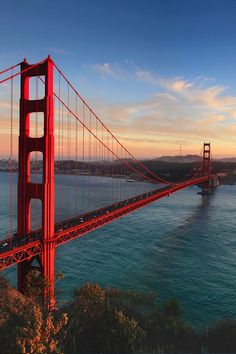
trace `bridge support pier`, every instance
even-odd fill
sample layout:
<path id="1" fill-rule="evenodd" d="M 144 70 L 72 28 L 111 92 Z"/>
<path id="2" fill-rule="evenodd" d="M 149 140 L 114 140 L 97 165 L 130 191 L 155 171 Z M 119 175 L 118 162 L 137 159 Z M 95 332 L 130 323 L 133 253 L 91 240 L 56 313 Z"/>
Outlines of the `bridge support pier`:
<path id="1" fill-rule="evenodd" d="M 44 301 L 46 306 L 51 309 L 55 307 L 54 284 L 54 269 L 55 245 L 53 241 L 54 231 L 54 108 L 53 85 L 53 63 L 49 57 L 45 62 L 35 67 L 29 64 L 25 61 L 21 63 L 21 70 L 30 69 L 21 74 L 20 122 L 19 147 L 18 197 L 18 237 L 33 243 L 35 235 L 31 233 L 30 214 L 30 204 L 32 199 L 37 199 L 41 200 L 42 212 L 42 229 L 39 236 L 43 245 L 43 252 L 40 258 L 36 257 L 18 264 L 18 288 L 21 292 L 25 292 L 27 274 L 32 268 L 32 263 L 36 260 L 38 264 L 38 270 L 48 283 L 48 285 L 44 291 Z M 34 151 L 40 151 L 43 156 L 43 170 L 42 183 L 32 183 L 30 177 L 30 153 Z M 41 99 L 30 100 L 30 78 L 43 76 L 45 81 L 45 96 Z M 40 123 L 44 125 L 44 135 L 40 137 L 31 137 L 30 132 L 30 114 L 37 112 L 43 112 L 44 116 L 44 121 Z"/>

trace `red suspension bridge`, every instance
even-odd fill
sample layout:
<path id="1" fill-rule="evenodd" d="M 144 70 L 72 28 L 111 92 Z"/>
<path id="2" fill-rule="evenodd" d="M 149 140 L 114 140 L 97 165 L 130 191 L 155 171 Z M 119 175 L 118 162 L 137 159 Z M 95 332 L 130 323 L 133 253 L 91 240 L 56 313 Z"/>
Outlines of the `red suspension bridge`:
<path id="1" fill-rule="evenodd" d="M 21 292 L 25 291 L 27 272 L 36 268 L 50 282 L 45 292 L 45 301 L 51 309 L 55 306 L 54 285 L 54 263 L 56 247 L 83 235 L 153 202 L 185 188 L 195 185 L 202 185 L 202 194 L 209 194 L 212 184 L 210 143 L 204 143 L 202 161 L 182 182 L 172 183 L 160 177 L 135 158 L 120 142 L 90 107 L 54 62 L 49 58 L 33 65 L 23 62 L 0 72 L 0 91 L 4 97 L 0 104 L 2 125 L 8 135 L 8 140 L 2 140 L 2 145 L 6 150 L 2 151 L 9 159 L 9 229 L 8 236 L 2 235 L 0 243 L 0 271 L 17 263 L 18 288 Z M 14 192 L 16 171 L 18 173 L 17 186 L 17 198 Z"/>

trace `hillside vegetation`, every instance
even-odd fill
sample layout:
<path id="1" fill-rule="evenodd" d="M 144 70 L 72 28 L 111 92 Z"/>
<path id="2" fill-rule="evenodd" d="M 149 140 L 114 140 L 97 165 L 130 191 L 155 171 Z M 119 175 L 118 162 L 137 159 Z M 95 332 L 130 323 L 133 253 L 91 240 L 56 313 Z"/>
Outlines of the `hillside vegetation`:
<path id="1" fill-rule="evenodd" d="M 103 289 L 97 284 L 86 284 L 75 291 L 72 301 L 63 307 L 52 312 L 45 310 L 40 302 L 38 288 L 34 294 L 33 281 L 30 285 L 28 297 L 21 295 L 18 291 L 11 287 L 5 279 L 0 278 L 0 353 L 108 353 L 141 353 L 145 352 L 152 353 L 181 353 L 186 352 L 199 353 L 203 347 L 208 347 L 208 352 L 231 353 L 236 351 L 236 320 L 227 320 L 216 323 L 206 330 L 198 331 L 184 321 L 179 303 L 175 300 L 170 300 L 160 304 L 153 294 L 146 294 L 134 291 L 127 291 L 110 288 Z"/>

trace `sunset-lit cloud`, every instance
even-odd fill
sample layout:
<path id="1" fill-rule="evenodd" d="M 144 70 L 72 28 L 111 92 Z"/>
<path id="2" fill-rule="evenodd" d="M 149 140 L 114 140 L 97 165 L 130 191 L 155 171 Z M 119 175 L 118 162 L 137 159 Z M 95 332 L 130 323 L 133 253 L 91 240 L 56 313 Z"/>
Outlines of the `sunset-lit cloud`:
<path id="1" fill-rule="evenodd" d="M 202 75 L 191 79 L 184 76 L 180 77 L 165 77 L 147 70 L 143 70 L 132 62 L 128 62 L 123 65 L 115 63 L 107 63 L 90 65 L 89 69 L 96 73 L 99 81 L 103 82 L 104 77 L 108 77 L 112 80 L 114 85 L 119 84 L 126 86 L 128 76 L 129 84 L 135 92 L 142 89 L 145 84 L 147 91 L 143 98 L 139 96 L 125 99 L 125 101 L 117 97 L 116 101 L 112 102 L 107 99 L 95 96 L 88 98 L 89 103 L 98 115 L 127 148 L 138 157 L 144 158 L 159 156 L 165 154 L 176 154 L 179 150 L 179 145 L 183 146 L 187 153 L 199 153 L 203 141 L 212 141 L 216 155 L 236 155 L 235 141 L 236 127 L 236 96 L 229 94 L 229 88 L 218 83 L 216 79 Z M 9 124 L 10 103 L 3 92 L 0 109 L 1 119 L 0 137 L 4 135 L 5 146 L 9 145 L 9 140 L 6 133 L 10 129 Z M 55 109 L 55 123 L 56 146 L 58 146 L 57 138 L 58 134 L 58 105 Z M 14 119 L 18 119 L 19 102 L 15 98 L 13 107 Z M 71 136 L 71 151 L 75 151 L 75 135 L 74 130 Z M 35 128 L 35 119 L 31 117 L 32 133 Z M 89 121 L 89 111 L 85 109 L 85 120 Z M 42 130 L 42 119 L 37 124 L 38 130 Z M 63 150 L 66 155 L 71 153 L 64 146 Z M 71 106 L 76 105 L 71 97 Z M 98 133 L 101 134 L 101 126 L 98 126 Z M 66 144 L 65 135 L 61 144 Z M 82 121 L 82 110 L 79 114 Z M 88 144 L 88 136 L 84 142 Z M 17 129 L 13 132 L 16 136 Z"/>
<path id="2" fill-rule="evenodd" d="M 141 80 L 145 81 L 153 85 L 159 86 L 169 90 L 171 91 L 182 92 L 187 89 L 190 88 L 193 84 L 184 79 L 180 78 L 176 78 L 172 80 L 169 80 L 158 76 L 153 74 L 148 71 L 142 70 L 137 70 L 136 73 L 137 77 Z"/>
<path id="3" fill-rule="evenodd" d="M 182 140 L 181 145 L 188 145 L 191 152 L 196 152 L 204 141 L 211 141 L 215 146 L 216 154 L 223 155 L 231 155 L 236 153 L 236 148 L 234 148 L 235 140 L 236 96 L 228 94 L 228 88 L 224 86 L 216 84 L 216 79 L 207 77 L 203 75 L 191 80 L 184 77 L 178 78 L 165 78 L 151 72 L 133 67 L 133 77 L 151 87 L 153 92 L 146 99 L 133 101 L 127 104 L 122 102 L 115 104 L 111 104 L 108 102 L 96 103 L 96 108 L 100 115 L 111 127 L 113 131 L 119 135 L 120 139 L 124 138 L 126 144 L 138 154 L 144 156 L 148 156 L 152 150 L 152 156 L 159 155 L 172 149 L 172 153 L 177 152 L 178 146 L 173 149 L 171 141 L 178 145 L 175 141 Z M 233 147 L 229 149 L 229 144 Z M 171 148 L 167 147 L 168 143 Z"/>

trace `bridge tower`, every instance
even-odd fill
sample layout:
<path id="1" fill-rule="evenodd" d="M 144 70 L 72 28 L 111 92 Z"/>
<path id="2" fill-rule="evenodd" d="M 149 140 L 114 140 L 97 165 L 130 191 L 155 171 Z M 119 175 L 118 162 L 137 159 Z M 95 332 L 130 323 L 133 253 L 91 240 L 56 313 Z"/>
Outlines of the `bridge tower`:
<path id="1" fill-rule="evenodd" d="M 211 152 L 210 143 L 204 143 L 203 150 L 203 175 L 209 177 L 207 181 L 205 181 L 202 185 L 202 193 L 203 195 L 207 195 L 211 193 Z"/>
<path id="2" fill-rule="evenodd" d="M 26 276 L 30 269 L 35 269 L 35 262 L 38 270 L 48 280 L 48 286 L 45 290 L 44 298 L 46 306 L 52 309 L 55 305 L 54 286 L 54 269 L 55 245 L 53 241 L 54 231 L 54 109 L 53 86 L 53 63 L 49 56 L 46 61 L 36 66 L 30 65 L 25 61 L 21 63 L 21 86 L 20 109 L 19 159 L 18 186 L 18 237 L 30 237 L 31 226 L 30 219 L 30 204 L 32 199 L 38 199 L 41 201 L 42 213 L 42 236 L 43 251 L 42 255 L 23 262 L 18 265 L 18 290 L 24 293 L 26 284 Z M 30 173 L 30 153 L 37 150 L 43 154 L 43 170 L 42 183 L 32 183 Z M 30 78 L 41 76 L 45 79 L 45 96 L 41 99 L 30 100 Z M 43 117 L 44 132 L 42 137 L 30 137 L 30 119 L 31 113 L 43 112 Z M 23 72 L 30 67 L 33 68 Z"/>

